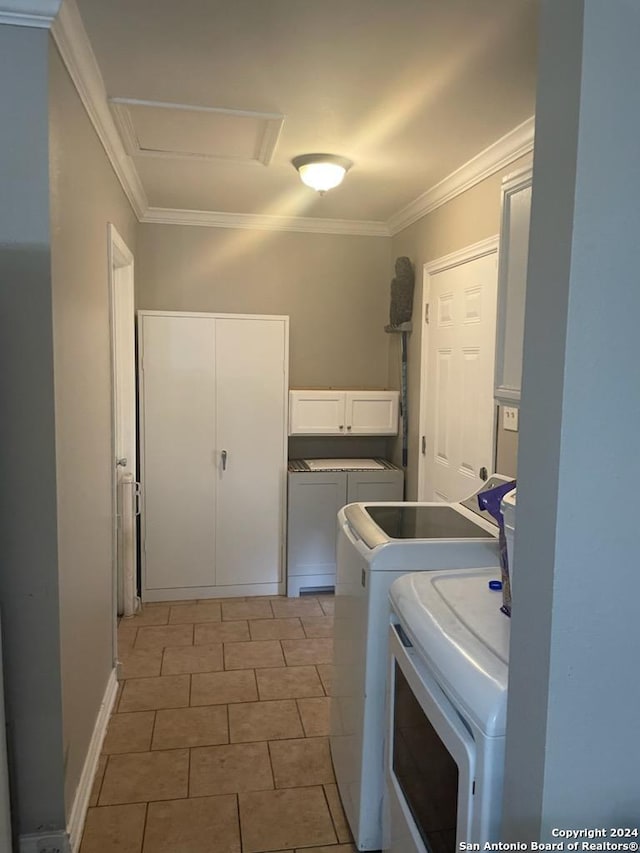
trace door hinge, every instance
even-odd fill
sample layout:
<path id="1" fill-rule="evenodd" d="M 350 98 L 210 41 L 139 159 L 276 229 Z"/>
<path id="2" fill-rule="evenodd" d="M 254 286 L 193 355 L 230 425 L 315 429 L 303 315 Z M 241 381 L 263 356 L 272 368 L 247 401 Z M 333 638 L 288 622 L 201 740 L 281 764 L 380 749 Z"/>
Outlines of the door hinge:
<path id="1" fill-rule="evenodd" d="M 430 304 L 426 302 L 425 307 L 425 324 L 429 325 L 430 319 L 429 321 L 430 313 Z"/>
<path id="2" fill-rule="evenodd" d="M 421 439 L 421 449 L 422 455 L 426 455 L 426 437 L 424 434 Z"/>

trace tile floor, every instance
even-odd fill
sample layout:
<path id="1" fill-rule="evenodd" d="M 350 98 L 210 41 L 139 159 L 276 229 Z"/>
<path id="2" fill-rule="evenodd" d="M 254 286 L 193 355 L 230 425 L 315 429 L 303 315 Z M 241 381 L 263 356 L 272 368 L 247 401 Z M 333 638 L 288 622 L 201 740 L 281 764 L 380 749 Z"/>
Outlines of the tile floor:
<path id="1" fill-rule="evenodd" d="M 333 601 L 331 597 L 308 598 L 251 598 L 147 605 L 140 615 L 119 623 L 119 651 L 124 676 L 105 740 L 87 818 L 80 853 L 295 853 L 352 853 L 355 849 L 338 797 L 329 753 L 328 726 L 333 617 Z"/>

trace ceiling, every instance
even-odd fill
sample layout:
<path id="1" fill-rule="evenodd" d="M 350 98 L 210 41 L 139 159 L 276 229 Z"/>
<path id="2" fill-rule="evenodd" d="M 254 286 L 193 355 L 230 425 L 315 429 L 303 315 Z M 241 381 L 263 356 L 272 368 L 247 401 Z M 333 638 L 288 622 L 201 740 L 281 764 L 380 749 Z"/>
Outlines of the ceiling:
<path id="1" fill-rule="evenodd" d="M 534 114 L 538 0 L 275 0 L 76 0 L 103 78 L 111 112 L 152 208 L 240 214 L 386 222 L 415 199 Z M 335 153 L 354 162 L 343 184 L 322 197 L 302 185 L 290 161 L 294 156 L 311 152 Z"/>

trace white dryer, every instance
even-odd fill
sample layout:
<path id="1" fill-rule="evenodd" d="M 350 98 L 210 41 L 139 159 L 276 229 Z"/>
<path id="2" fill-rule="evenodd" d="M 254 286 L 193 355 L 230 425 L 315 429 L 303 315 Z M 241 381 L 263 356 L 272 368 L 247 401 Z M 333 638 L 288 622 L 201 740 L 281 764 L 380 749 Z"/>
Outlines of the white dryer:
<path id="1" fill-rule="evenodd" d="M 385 688 L 390 585 L 398 577 L 409 572 L 499 566 L 498 528 L 491 516 L 480 510 L 475 493 L 461 503 L 406 503 L 349 504 L 338 513 L 337 567 L 330 739 L 332 758 L 341 799 L 358 850 L 379 850 L 382 845 L 382 808 L 384 783 Z M 510 478 L 495 474 L 479 492 L 509 482 Z"/>
<path id="2" fill-rule="evenodd" d="M 500 840 L 508 679 L 510 619 L 501 612 L 502 594 L 491 589 L 501 570 L 471 570 L 410 574 L 397 579 L 391 587 L 391 625 L 389 636 L 387 775 L 387 806 L 385 810 L 384 853 L 456 853 L 464 843 L 483 845 Z"/>

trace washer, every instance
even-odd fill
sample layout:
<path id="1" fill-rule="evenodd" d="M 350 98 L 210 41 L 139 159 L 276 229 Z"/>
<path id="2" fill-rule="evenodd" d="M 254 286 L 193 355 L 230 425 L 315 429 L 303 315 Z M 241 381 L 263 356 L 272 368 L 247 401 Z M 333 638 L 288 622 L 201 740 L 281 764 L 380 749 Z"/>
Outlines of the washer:
<path id="1" fill-rule="evenodd" d="M 392 581 L 409 572 L 496 566 L 499 562 L 498 531 L 495 521 L 478 507 L 476 493 L 460 503 L 407 503 L 349 504 L 338 512 L 337 570 L 330 736 L 331 752 L 338 786 L 346 815 L 358 850 L 379 850 L 382 845 L 382 806 L 384 785 L 385 690 L 389 609 L 388 594 Z M 495 474 L 479 491 L 509 482 L 510 478 Z"/>
<path id="2" fill-rule="evenodd" d="M 500 611 L 503 596 L 489 587 L 489 581 L 500 577 L 500 568 L 411 574 L 396 579 L 390 588 L 391 626 L 389 637 L 387 773 L 387 807 L 385 811 L 384 849 L 389 853 L 424 853 L 434 850 L 453 853 L 464 843 L 483 844 L 500 840 L 509 651 L 510 619 Z"/>

